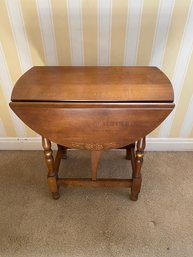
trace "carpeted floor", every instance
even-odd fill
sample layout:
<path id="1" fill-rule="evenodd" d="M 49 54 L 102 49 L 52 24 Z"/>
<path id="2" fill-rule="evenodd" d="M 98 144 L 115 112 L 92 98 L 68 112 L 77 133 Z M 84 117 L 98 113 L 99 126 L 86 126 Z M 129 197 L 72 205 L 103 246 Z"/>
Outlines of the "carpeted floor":
<path id="1" fill-rule="evenodd" d="M 59 200 L 53 200 L 48 192 L 46 178 L 47 172 L 42 152 L 38 151 L 0 151 L 0 257 L 40 257 L 44 256 L 55 257 L 63 256 L 68 257 L 116 257 L 141 257 L 145 256 L 156 257 L 193 257 L 193 152 L 159 153 L 146 153 L 143 168 L 143 181 L 141 193 L 137 202 L 130 201 L 128 189 L 94 189 L 72 188 L 60 188 L 61 196 Z M 102 176 L 127 177 L 131 170 L 130 162 L 124 159 L 125 152 L 120 150 L 105 153 L 101 161 L 98 174 Z M 82 151 L 69 151 L 67 160 L 62 160 L 61 175 L 66 169 L 66 176 L 89 176 L 90 168 L 89 153 Z"/>

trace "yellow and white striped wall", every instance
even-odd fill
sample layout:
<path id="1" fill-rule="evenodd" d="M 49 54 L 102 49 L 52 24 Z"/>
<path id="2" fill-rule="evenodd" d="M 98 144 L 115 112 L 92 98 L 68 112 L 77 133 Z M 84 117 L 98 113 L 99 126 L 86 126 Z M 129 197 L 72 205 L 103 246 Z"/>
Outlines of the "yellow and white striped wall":
<path id="1" fill-rule="evenodd" d="M 0 149 L 40 149 L 40 138 L 20 121 L 8 107 L 13 86 L 19 77 L 27 70 L 36 65 L 122 65 L 126 66 L 135 65 L 152 65 L 161 68 L 170 79 L 174 87 L 176 108 L 163 124 L 148 136 L 148 149 L 153 150 L 193 150 L 193 0 L 187 0 L 57 0 L 0 0 Z"/>

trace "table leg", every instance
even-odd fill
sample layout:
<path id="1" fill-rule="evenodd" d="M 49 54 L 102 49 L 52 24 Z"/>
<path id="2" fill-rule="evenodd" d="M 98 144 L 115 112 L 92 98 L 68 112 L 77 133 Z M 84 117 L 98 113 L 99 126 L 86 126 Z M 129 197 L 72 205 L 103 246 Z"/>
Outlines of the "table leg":
<path id="1" fill-rule="evenodd" d="M 135 147 L 135 144 L 131 144 L 125 147 L 126 151 L 126 160 L 132 160 L 132 148 Z"/>
<path id="2" fill-rule="evenodd" d="M 62 150 L 62 157 L 60 158 L 64 159 L 67 159 L 67 147 L 63 146 L 61 146 Z"/>
<path id="3" fill-rule="evenodd" d="M 143 161 L 144 152 L 145 146 L 145 137 L 137 141 L 137 148 L 134 161 L 133 170 L 132 178 L 131 195 L 131 200 L 135 201 L 138 199 L 138 195 L 140 191 L 141 187 L 142 178 L 141 175 L 141 169 Z"/>
<path id="4" fill-rule="evenodd" d="M 92 176 L 92 180 L 97 180 L 97 169 L 98 165 L 102 152 L 103 151 L 91 151 L 91 162 Z"/>
<path id="5" fill-rule="evenodd" d="M 126 148 L 126 160 L 131 160 L 131 148 L 127 147 L 129 148 Z"/>
<path id="6" fill-rule="evenodd" d="M 59 197 L 59 192 L 57 182 L 57 171 L 56 173 L 55 168 L 54 161 L 53 152 L 51 148 L 51 142 L 47 139 L 43 137 L 42 138 L 42 144 L 44 151 L 45 159 L 48 170 L 48 178 L 47 176 L 48 181 L 48 185 L 54 199 L 58 199 Z"/>
<path id="7" fill-rule="evenodd" d="M 58 148 L 54 163 L 54 170 L 56 173 L 56 177 L 58 178 L 59 167 L 60 165 L 61 160 L 63 157 L 63 146 L 62 146 L 58 144 L 58 146 L 57 144 Z"/>

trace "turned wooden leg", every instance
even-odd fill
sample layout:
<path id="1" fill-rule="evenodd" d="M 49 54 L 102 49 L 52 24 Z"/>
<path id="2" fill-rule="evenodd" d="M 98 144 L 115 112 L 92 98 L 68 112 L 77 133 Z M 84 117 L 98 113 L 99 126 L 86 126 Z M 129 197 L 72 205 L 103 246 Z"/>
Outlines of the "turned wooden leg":
<path id="1" fill-rule="evenodd" d="M 98 165 L 102 152 L 103 151 L 91 151 L 91 162 L 92 176 L 92 180 L 96 180 L 97 178 L 97 169 Z"/>
<path id="2" fill-rule="evenodd" d="M 140 191 L 141 187 L 142 178 L 141 175 L 141 169 L 143 161 L 144 152 L 145 146 L 145 138 L 143 138 L 138 141 L 137 142 L 137 146 L 136 153 L 134 159 L 134 163 L 132 164 L 133 168 L 132 180 L 131 193 L 131 200 L 135 201 L 138 199 L 138 195 Z"/>
<path id="3" fill-rule="evenodd" d="M 42 144 L 44 151 L 45 159 L 48 170 L 48 175 L 47 180 L 48 178 L 48 184 L 50 192 L 51 192 L 54 199 L 58 199 L 59 197 L 59 192 L 57 182 L 57 172 L 55 170 L 54 160 L 53 156 L 53 152 L 51 148 L 51 142 L 47 139 L 43 137 L 42 138 Z"/>

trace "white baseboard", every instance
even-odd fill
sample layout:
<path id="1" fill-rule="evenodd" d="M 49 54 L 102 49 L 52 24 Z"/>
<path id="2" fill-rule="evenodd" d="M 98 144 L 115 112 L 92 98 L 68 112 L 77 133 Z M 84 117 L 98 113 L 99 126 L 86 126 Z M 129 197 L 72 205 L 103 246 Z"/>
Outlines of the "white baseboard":
<path id="1" fill-rule="evenodd" d="M 193 138 L 147 138 L 147 143 L 146 150 L 149 151 L 193 151 Z M 41 138 L 39 137 L 29 137 L 25 138 L 9 137 L 0 137 L 0 150 L 42 150 L 41 142 Z M 53 149 L 56 149 L 56 145 L 54 143 L 53 145 Z"/>
<path id="2" fill-rule="evenodd" d="M 146 146 L 147 151 L 193 151 L 193 138 L 147 138 L 147 148 Z"/>

